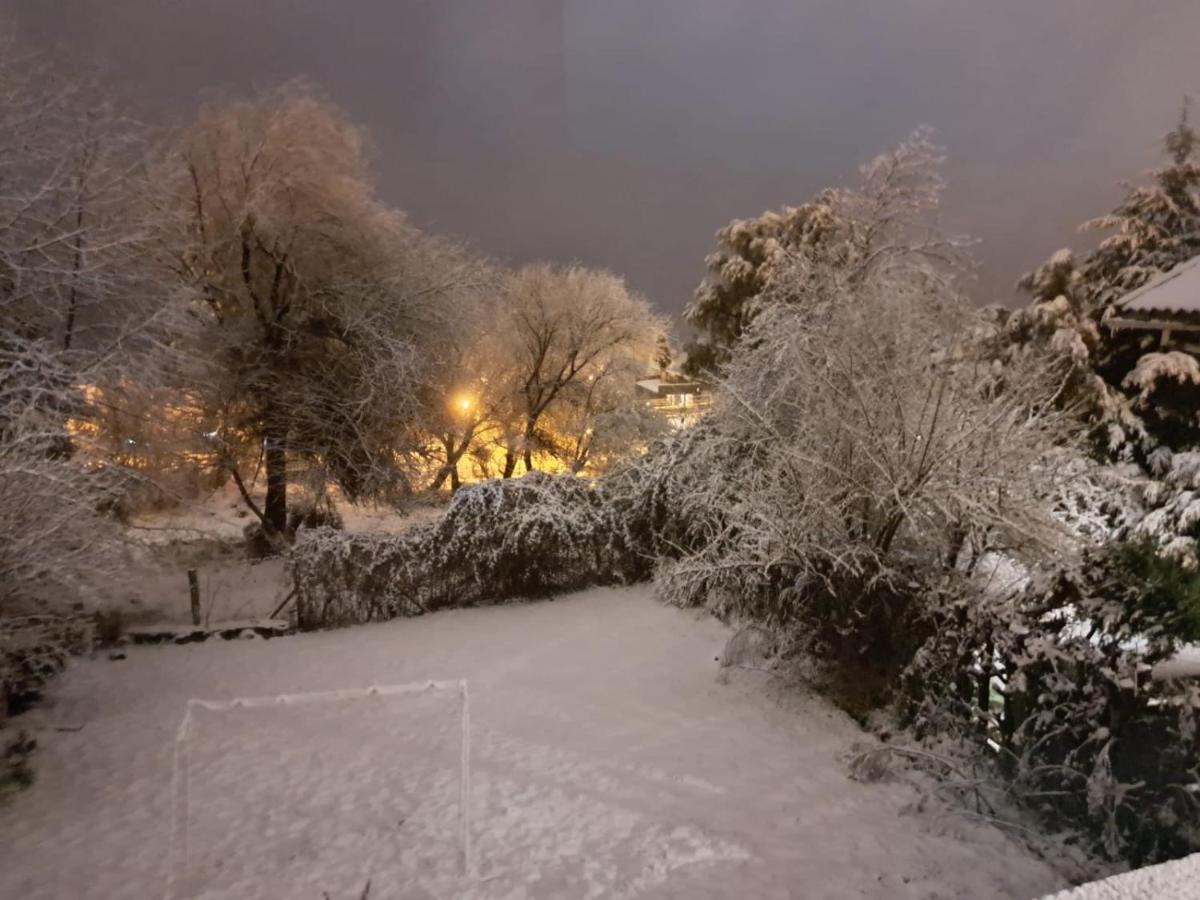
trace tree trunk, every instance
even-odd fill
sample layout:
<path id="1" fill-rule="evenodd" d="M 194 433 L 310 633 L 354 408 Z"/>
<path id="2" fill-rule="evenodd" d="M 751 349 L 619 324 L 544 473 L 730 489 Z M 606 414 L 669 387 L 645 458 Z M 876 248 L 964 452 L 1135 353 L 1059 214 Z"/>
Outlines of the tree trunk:
<path id="1" fill-rule="evenodd" d="M 264 516 L 268 523 L 280 534 L 285 534 L 287 525 L 287 486 L 288 482 L 286 453 L 287 433 L 286 425 L 275 421 L 269 413 L 264 426 L 264 453 L 267 489 L 264 507 Z"/>
<path id="2" fill-rule="evenodd" d="M 532 456 L 533 437 L 535 432 L 537 418 L 532 418 L 527 421 L 524 433 L 524 439 L 523 458 L 527 473 L 534 471 Z"/>
<path id="3" fill-rule="evenodd" d="M 458 468 L 458 464 L 470 442 L 470 435 L 457 445 L 452 436 L 438 438 L 446 455 L 446 460 L 437 473 L 430 489 L 434 491 L 440 490 L 445 481 L 449 478 L 452 492 L 457 491 L 461 484 Z"/>
<path id="4" fill-rule="evenodd" d="M 445 463 L 437 472 L 433 481 L 430 486 L 429 490 L 434 492 L 439 491 L 451 473 L 452 467 Z"/>
<path id="5" fill-rule="evenodd" d="M 518 456 L 510 445 L 506 450 L 504 467 L 502 477 L 506 479 L 511 478 L 515 471 Z"/>
<path id="6" fill-rule="evenodd" d="M 79 280 L 83 259 L 83 237 L 84 209 L 81 201 L 77 201 L 75 219 L 75 225 L 74 254 L 71 277 L 71 286 L 69 291 L 67 316 L 64 330 L 63 349 L 67 351 L 71 349 L 77 314 Z M 78 187 L 82 193 L 82 183 Z"/>

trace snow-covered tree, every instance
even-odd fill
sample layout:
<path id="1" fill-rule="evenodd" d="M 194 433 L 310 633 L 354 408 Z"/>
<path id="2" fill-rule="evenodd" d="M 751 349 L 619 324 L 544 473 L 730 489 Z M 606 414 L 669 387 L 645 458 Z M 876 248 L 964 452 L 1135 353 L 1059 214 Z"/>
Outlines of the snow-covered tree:
<path id="1" fill-rule="evenodd" d="M 1085 223 L 1083 229 L 1111 232 L 1084 262 L 1081 273 L 1085 296 L 1094 305 L 1105 307 L 1143 284 L 1157 273 L 1169 270 L 1177 264 L 1200 254 L 1200 138 L 1189 120 L 1190 101 L 1185 100 L 1178 123 L 1163 139 L 1168 164 L 1148 173 L 1149 183 L 1130 186 L 1126 196 L 1113 212 Z"/>
<path id="2" fill-rule="evenodd" d="M 94 78 L 34 46 L 0 22 L 0 616 L 42 604 L 60 609 L 103 591 L 105 577 L 117 567 L 114 523 L 106 513 L 121 497 L 122 479 L 89 442 L 85 426 L 94 421 L 96 385 L 110 384 L 141 368 L 163 325 L 161 312 L 172 309 L 146 256 L 145 210 L 139 191 L 141 130 L 122 116 Z"/>
<path id="3" fill-rule="evenodd" d="M 601 380 L 622 355 L 642 359 L 643 371 L 653 357 L 653 341 L 664 329 L 644 299 L 630 292 L 621 279 L 609 273 L 589 270 L 576 266 L 558 268 L 547 265 L 528 265 L 511 276 L 499 337 L 511 350 L 515 368 L 514 394 L 519 423 L 507 448 L 503 475 L 510 478 L 522 458 L 527 472 L 533 470 L 534 451 L 546 443 L 541 430 L 547 411 L 569 399 L 567 395 L 590 378 Z"/>
<path id="4" fill-rule="evenodd" d="M 1060 531 L 1051 514 L 1053 490 L 1061 473 L 1054 450 L 1065 438 L 1062 415 L 1049 405 L 1061 386 L 1061 368 L 1045 357 L 1028 356 L 1000 380 L 978 336 L 987 324 L 960 291 L 964 271 L 951 242 L 940 237 L 933 223 L 941 183 L 937 168 L 941 154 L 921 135 L 866 166 L 861 189 L 825 192 L 830 215 L 844 234 L 837 253 L 780 249 L 752 320 L 734 349 L 701 442 L 711 446 L 681 481 L 693 533 L 700 521 L 708 531 L 667 574 L 669 592 L 680 599 L 700 598 L 778 621 L 827 602 L 852 619 L 883 590 L 953 571 L 995 547 L 1035 555 L 1053 544 Z"/>
<path id="5" fill-rule="evenodd" d="M 890 253 L 885 232 L 877 225 L 865 225 L 846 205 L 875 206 L 872 217 L 894 230 L 902 221 L 914 226 L 922 212 L 936 205 L 942 189 L 941 177 L 927 163 L 940 154 L 928 129 L 919 129 L 893 151 L 863 168 L 863 185 L 858 192 L 827 188 L 806 204 L 766 212 L 754 219 L 735 220 L 717 232 L 717 250 L 706 258 L 708 273 L 685 312 L 685 320 L 701 333 L 701 339 L 688 345 L 684 371 L 693 376 L 720 371 L 729 360 L 735 346 L 762 306 L 781 263 L 792 263 L 799 256 L 814 264 L 854 274 L 877 255 Z M 938 249 L 931 244 L 926 252 L 939 254 L 950 245 L 938 238 Z"/>
<path id="6" fill-rule="evenodd" d="M 669 338 L 666 333 L 659 335 L 656 342 L 655 357 L 655 363 L 659 369 L 660 375 L 665 375 L 670 369 L 673 359 L 673 354 Z"/>
<path id="7" fill-rule="evenodd" d="M 480 292 L 464 310 L 464 314 L 447 336 L 430 384 L 426 407 L 422 415 L 422 427 L 428 434 L 429 454 L 438 466 L 429 487 L 439 491 L 447 481 L 455 492 L 462 483 L 461 467 L 472 459 L 472 452 L 485 452 L 490 457 L 505 431 L 512 431 L 516 419 L 514 382 L 516 366 L 512 358 L 512 350 L 495 327 L 503 313 L 503 274 L 493 273 L 486 278 L 492 289 Z"/>
<path id="8" fill-rule="evenodd" d="M 564 391 L 561 403 L 551 407 L 546 416 L 545 440 L 571 472 L 597 474 L 606 470 L 619 460 L 643 449 L 664 432 L 667 426 L 665 419 L 650 409 L 636 384 L 645 376 L 648 363 L 641 353 L 622 353 L 611 356 L 586 377 Z"/>
<path id="9" fill-rule="evenodd" d="M 239 453 L 262 447 L 267 493 L 261 510 L 244 489 L 242 494 L 270 534 L 287 530 L 289 460 L 319 465 L 351 497 L 384 491 L 405 477 L 395 466 L 414 445 L 413 424 L 419 416 L 426 367 L 455 313 L 460 296 L 474 289 L 479 268 L 455 246 L 428 238 L 374 197 L 362 132 L 307 87 L 292 85 L 250 99 L 209 104 L 162 149 L 154 174 L 156 201 L 166 214 L 159 239 L 178 284 L 191 298 L 192 326 L 176 343 L 186 363 L 180 377 L 201 405 L 222 419 L 216 438 L 227 447 L 222 460 L 240 486 Z"/>
<path id="10" fill-rule="evenodd" d="M 1070 361 L 1075 371 L 1069 396 L 1089 426 L 1098 449 L 1107 454 L 1143 460 L 1161 443 L 1179 450 L 1200 438 L 1200 409 L 1192 386 L 1200 370 L 1187 354 L 1160 352 L 1155 339 L 1143 333 L 1111 329 L 1105 324 L 1116 302 L 1154 276 L 1200 254 L 1200 137 L 1189 122 L 1187 102 L 1177 124 L 1164 140 L 1168 164 L 1149 173 L 1146 183 L 1132 186 L 1113 212 L 1084 223 L 1083 230 L 1112 232 L 1094 249 L 1079 256 L 1064 248 L 1018 282 L 1034 299 L 1030 306 L 1017 312 L 1006 322 L 1007 343 L 1017 351 L 1031 344 L 1046 345 Z"/>
<path id="11" fill-rule="evenodd" d="M 115 524 L 104 510 L 119 496 L 121 485 L 109 470 L 84 466 L 76 454 L 75 437 L 67 427 L 72 416 L 82 414 L 85 404 L 63 352 L 46 341 L 29 341 L 9 336 L 0 341 L 0 628 L 4 616 L 63 608 L 103 589 L 105 577 L 117 568 Z"/>
<path id="12" fill-rule="evenodd" d="M 685 370 L 693 376 L 716 372 L 728 362 L 730 353 L 754 315 L 756 302 L 768 285 L 775 265 L 785 253 L 802 248 L 817 251 L 844 242 L 842 224 L 835 219 L 829 196 L 824 194 L 799 207 L 785 207 L 778 212 L 768 211 L 753 219 L 735 220 L 716 233 L 718 249 L 706 258 L 707 276 L 698 288 L 685 313 L 685 320 L 702 334 L 702 338 L 686 346 Z"/>
<path id="13" fill-rule="evenodd" d="M 152 317 L 141 302 L 154 293 L 147 268 L 137 174 L 144 145 L 141 127 L 127 118 L 93 75 L 46 54 L 0 23 L 0 222 L 0 327 L 28 339 L 46 340 L 63 349 L 88 353 L 112 342 L 138 320 Z"/>

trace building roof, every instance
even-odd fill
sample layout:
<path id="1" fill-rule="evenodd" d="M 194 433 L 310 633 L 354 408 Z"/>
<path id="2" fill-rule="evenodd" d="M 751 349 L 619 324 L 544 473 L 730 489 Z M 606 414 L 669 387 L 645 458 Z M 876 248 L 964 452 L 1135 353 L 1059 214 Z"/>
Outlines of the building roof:
<path id="1" fill-rule="evenodd" d="M 638 380 L 637 386 L 657 396 L 663 396 L 677 394 L 693 394 L 702 393 L 707 386 L 698 382 L 686 381 L 666 381 L 656 378 Z"/>
<path id="2" fill-rule="evenodd" d="M 1156 315 L 1200 314 L 1200 256 L 1197 256 L 1152 279 L 1117 302 L 1116 306 L 1123 314 Z"/>

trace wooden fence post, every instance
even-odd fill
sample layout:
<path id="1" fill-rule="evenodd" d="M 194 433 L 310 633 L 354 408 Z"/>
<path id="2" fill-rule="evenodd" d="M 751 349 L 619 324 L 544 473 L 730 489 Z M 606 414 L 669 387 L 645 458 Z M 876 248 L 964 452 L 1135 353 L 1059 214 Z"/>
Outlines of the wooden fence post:
<path id="1" fill-rule="evenodd" d="M 188 569 L 187 572 L 190 594 L 191 612 L 192 624 L 195 626 L 201 626 L 200 590 L 197 571 L 194 569 Z"/>

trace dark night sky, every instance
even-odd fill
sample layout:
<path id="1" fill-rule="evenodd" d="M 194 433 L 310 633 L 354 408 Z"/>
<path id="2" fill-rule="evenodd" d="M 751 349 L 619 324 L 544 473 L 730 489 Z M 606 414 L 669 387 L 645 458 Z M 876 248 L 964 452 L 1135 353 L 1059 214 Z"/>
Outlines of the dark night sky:
<path id="1" fill-rule="evenodd" d="M 425 226 L 461 236 L 485 252 L 515 262 L 541 258 L 611 267 L 668 313 L 680 312 L 700 276 L 713 231 L 732 218 L 803 200 L 824 186 L 852 182 L 859 162 L 895 143 L 917 124 L 933 124 L 950 152 L 947 226 L 979 238 L 980 299 L 1011 302 L 1014 278 L 1060 246 L 1083 243 L 1073 230 L 1079 222 L 1114 205 L 1121 181 L 1158 162 L 1158 137 L 1173 124 L 1183 92 L 1200 93 L 1200 2 L 1193 0 L 460 0 L 0 0 L 0 13 L 42 39 L 61 41 L 109 70 L 152 119 L 184 114 L 207 88 L 240 92 L 304 75 L 369 128 L 375 142 L 381 195 Z"/>

